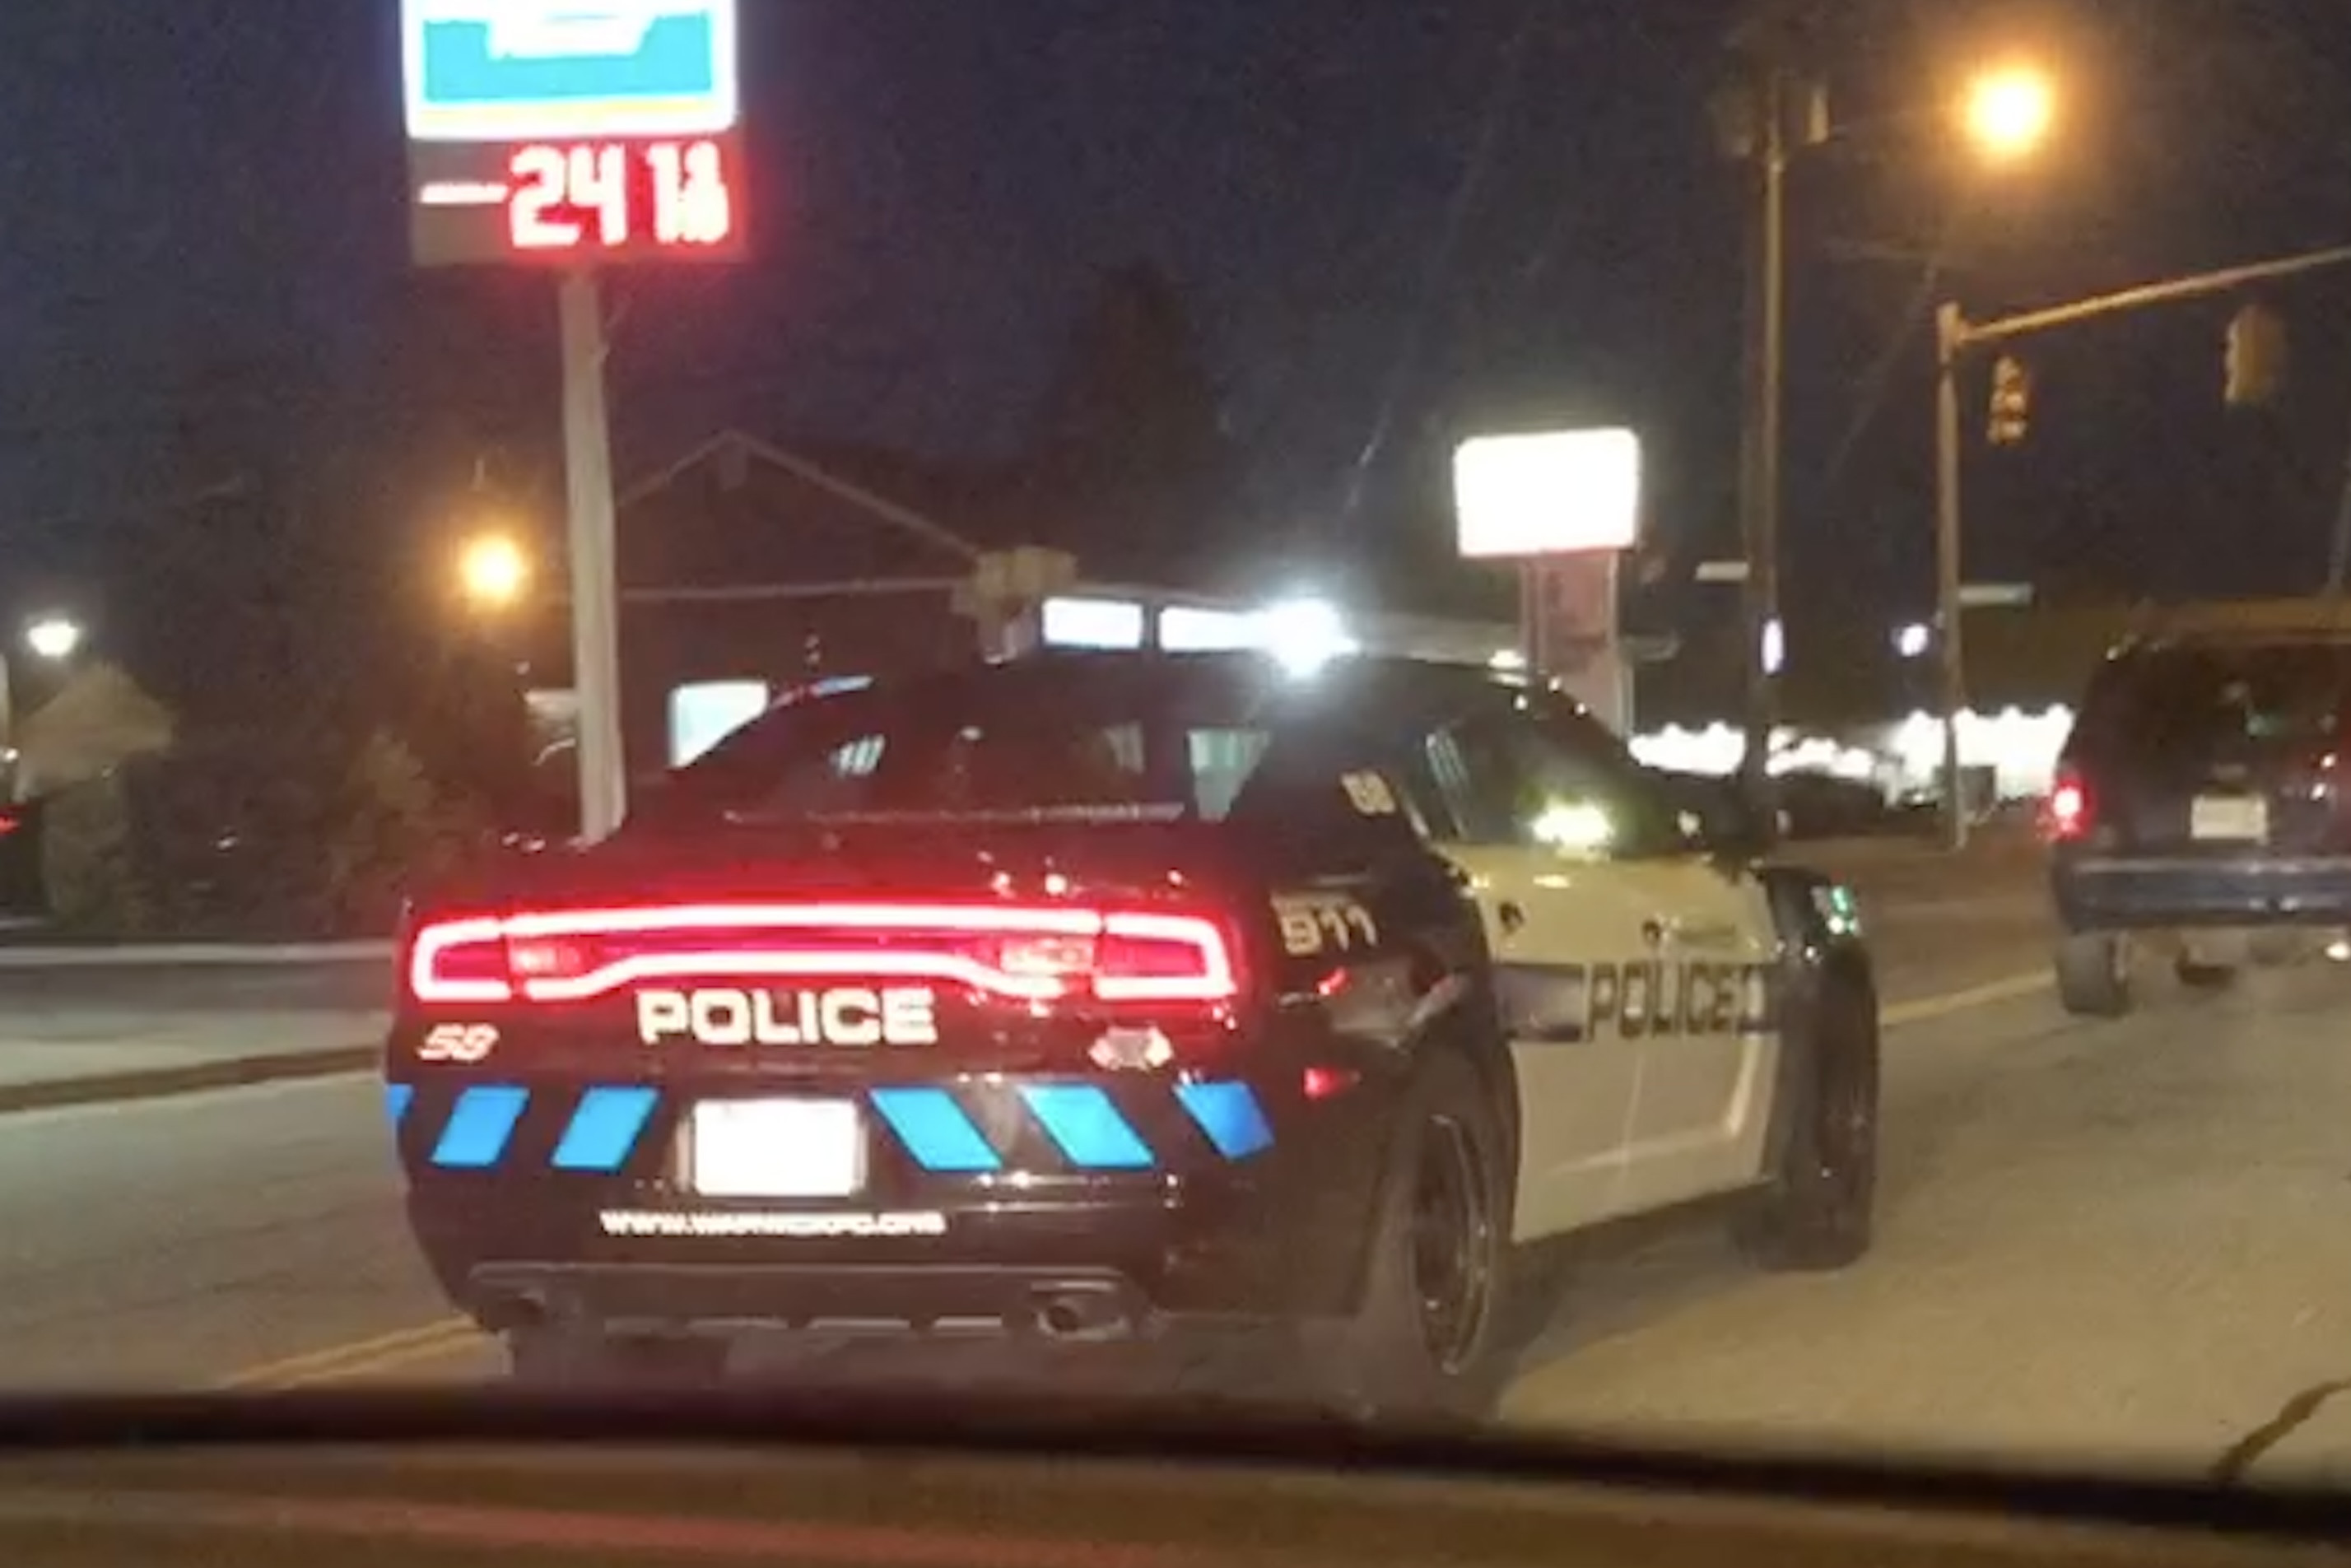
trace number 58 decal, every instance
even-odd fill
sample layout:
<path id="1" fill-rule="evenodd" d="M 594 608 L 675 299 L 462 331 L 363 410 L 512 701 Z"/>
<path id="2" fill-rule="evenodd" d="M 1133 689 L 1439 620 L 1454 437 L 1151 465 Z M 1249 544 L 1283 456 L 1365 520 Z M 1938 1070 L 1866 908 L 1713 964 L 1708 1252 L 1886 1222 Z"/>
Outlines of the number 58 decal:
<path id="1" fill-rule="evenodd" d="M 419 1044 L 415 1055 L 420 1061 L 468 1064 L 481 1062 L 490 1055 L 498 1042 L 499 1031 L 495 1026 L 481 1024 L 444 1024 L 429 1029 Z"/>

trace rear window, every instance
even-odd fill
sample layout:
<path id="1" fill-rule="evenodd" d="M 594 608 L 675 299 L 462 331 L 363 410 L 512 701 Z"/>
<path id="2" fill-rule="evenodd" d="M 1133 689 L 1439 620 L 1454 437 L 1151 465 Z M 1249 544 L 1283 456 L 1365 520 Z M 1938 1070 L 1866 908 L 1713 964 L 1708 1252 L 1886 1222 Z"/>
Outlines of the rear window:
<path id="1" fill-rule="evenodd" d="M 908 815 L 929 817 L 1124 817 L 1220 821 L 1232 813 L 1270 750 L 1277 726 L 1263 700 L 1239 682 L 1112 680 L 1084 670 L 1003 667 L 880 685 L 774 709 L 672 777 L 663 815 L 673 821 Z"/>
<path id="2" fill-rule="evenodd" d="M 2142 650 L 2112 662 L 2102 669 L 2085 705 L 2077 737 L 2089 746 L 2148 757 L 2263 746 L 2335 745 L 2351 715 L 2351 650 L 2322 644 L 2252 643 L 2241 645 L 2186 644 Z"/>

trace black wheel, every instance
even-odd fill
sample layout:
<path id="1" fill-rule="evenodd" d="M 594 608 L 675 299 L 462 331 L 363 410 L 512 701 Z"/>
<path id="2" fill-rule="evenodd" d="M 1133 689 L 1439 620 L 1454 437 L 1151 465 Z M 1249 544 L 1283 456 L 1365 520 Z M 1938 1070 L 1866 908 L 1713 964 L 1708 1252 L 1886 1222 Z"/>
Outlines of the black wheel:
<path id="1" fill-rule="evenodd" d="M 1832 978 L 1823 997 L 1809 1045 L 1809 1073 L 1790 1091 L 1801 1094 L 1771 1187 L 1757 1208 L 1748 1216 L 1740 1238 L 1749 1254 L 1764 1268 L 1786 1271 L 1829 1271 L 1851 1266 L 1865 1255 L 1873 1243 L 1878 1145 L 1880 1048 L 1877 1006 L 1872 988 L 1859 980 Z"/>
<path id="2" fill-rule="evenodd" d="M 518 1384 L 543 1388 L 656 1389 L 706 1386 L 718 1381 L 726 1369 L 727 1351 L 724 1341 L 610 1335 L 590 1325 L 549 1325 L 509 1331 L 506 1337 L 511 1379 Z"/>
<path id="3" fill-rule="evenodd" d="M 1505 1327 L 1510 1305 L 1508 1167 L 1495 1111 L 1466 1059 L 1437 1055 L 1427 1062 L 1401 1112 L 1385 1166 L 1361 1307 L 1352 1319 L 1307 1330 L 1307 1359 L 1318 1396 L 1349 1416 L 1384 1419 L 1483 1418 L 1499 1397 L 1509 1373 Z"/>
<path id="4" fill-rule="evenodd" d="M 2174 967 L 2177 977 L 2183 986 L 2197 989 L 2219 989 L 2227 988 L 2236 979 L 2238 971 L 2234 966 L 2200 962 L 2183 953 L 2175 959 Z"/>
<path id="5" fill-rule="evenodd" d="M 2126 942 L 2117 935 L 2104 933 L 2078 933 L 2062 938 L 2053 963 L 2060 1001 L 2068 1013 L 2083 1017 L 2114 1018 L 2126 1015 L 2132 1005 Z"/>

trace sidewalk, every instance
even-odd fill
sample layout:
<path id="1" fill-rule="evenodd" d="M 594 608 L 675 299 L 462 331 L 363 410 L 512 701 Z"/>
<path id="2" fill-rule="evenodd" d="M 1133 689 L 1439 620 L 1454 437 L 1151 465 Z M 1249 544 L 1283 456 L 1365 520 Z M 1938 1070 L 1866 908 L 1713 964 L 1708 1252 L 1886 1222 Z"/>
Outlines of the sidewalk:
<path id="1" fill-rule="evenodd" d="M 366 1070 L 377 1061 L 387 1020 L 381 1012 L 301 1010 L 183 1012 L 77 1007 L 9 1018 L 0 1024 L 0 1113 L 154 1097 L 287 1079 Z"/>

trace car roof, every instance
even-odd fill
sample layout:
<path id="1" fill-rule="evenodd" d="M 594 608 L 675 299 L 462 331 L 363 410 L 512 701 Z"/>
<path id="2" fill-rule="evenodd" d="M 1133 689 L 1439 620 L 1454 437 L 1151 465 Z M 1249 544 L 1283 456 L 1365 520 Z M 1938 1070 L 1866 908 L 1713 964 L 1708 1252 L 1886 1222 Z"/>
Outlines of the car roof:
<path id="1" fill-rule="evenodd" d="M 2164 607 L 2142 612 L 2137 624 L 2110 650 L 2114 653 L 2176 647 L 2240 648 L 2351 645 L 2351 601 L 2314 600 L 2252 606 L 2225 603 Z"/>
<path id="2" fill-rule="evenodd" d="M 1285 707 L 1353 726 L 1383 728 L 1430 724 L 1484 706 L 1513 701 L 1529 689 L 1524 677 L 1486 667 L 1375 653 L 1342 654 L 1310 673 L 1291 673 L 1265 653 L 1249 650 L 1189 652 L 1046 649 L 1004 660 L 982 661 L 878 678 L 863 692 L 885 700 L 893 694 L 943 693 L 962 686 L 998 691 L 1034 685 L 1051 691 L 1167 693 L 1209 688 L 1256 689 Z"/>

